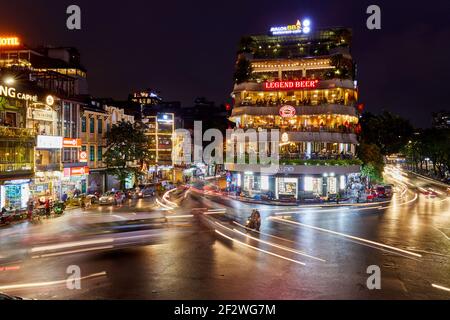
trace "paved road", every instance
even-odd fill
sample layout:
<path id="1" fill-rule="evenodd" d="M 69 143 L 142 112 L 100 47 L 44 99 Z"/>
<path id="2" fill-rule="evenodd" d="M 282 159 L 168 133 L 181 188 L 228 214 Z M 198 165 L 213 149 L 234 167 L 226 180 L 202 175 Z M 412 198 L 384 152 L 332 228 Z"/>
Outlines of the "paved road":
<path id="1" fill-rule="evenodd" d="M 331 206 L 289 207 L 258 206 L 264 218 L 261 233 L 249 232 L 238 223 L 244 223 L 253 206 L 212 194 L 172 192 L 163 199 L 148 199 L 120 207 L 93 208 L 85 212 L 74 211 L 61 218 L 45 221 L 38 225 L 23 224 L 0 229 L 0 290 L 9 294 L 38 299 L 450 299 L 450 275 L 450 201 L 443 187 L 418 177 L 391 170 L 388 177 L 397 184 L 396 194 L 392 202 L 358 206 Z M 81 290 L 68 290 L 66 284 L 67 266 L 81 267 Z M 382 290 L 368 290 L 366 284 L 368 276 L 367 268 L 372 265 L 380 266 Z M 439 194 L 434 198 L 422 193 L 431 187 Z"/>

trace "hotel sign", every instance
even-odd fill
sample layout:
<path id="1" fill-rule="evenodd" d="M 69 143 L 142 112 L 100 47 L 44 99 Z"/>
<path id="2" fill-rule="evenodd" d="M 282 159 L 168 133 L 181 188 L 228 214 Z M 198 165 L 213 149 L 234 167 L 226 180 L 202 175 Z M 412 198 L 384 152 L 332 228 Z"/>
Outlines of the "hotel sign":
<path id="1" fill-rule="evenodd" d="M 15 46 L 19 46 L 20 44 L 19 38 L 15 37 L 0 37 L 0 47 L 4 47 L 6 46 L 10 47 Z"/>
<path id="2" fill-rule="evenodd" d="M 38 96 L 32 94 L 20 92 L 19 92 L 15 89 L 17 88 L 0 85 L 0 96 L 4 96 L 4 97 L 16 99 L 29 101 L 32 102 L 37 102 L 38 100 Z"/>
<path id="3" fill-rule="evenodd" d="M 297 20 L 296 24 L 284 26 L 273 27 L 269 30 L 272 34 L 273 35 L 289 35 L 302 34 L 302 33 L 306 34 L 310 32 L 311 28 L 310 29 L 311 24 L 310 20 L 306 19 L 304 19 L 302 23 L 300 20 Z"/>
<path id="4" fill-rule="evenodd" d="M 316 89 L 319 82 L 318 80 L 300 80 L 298 81 L 281 81 L 265 82 L 264 85 L 264 89 L 267 90 L 285 90 L 306 89 Z"/>

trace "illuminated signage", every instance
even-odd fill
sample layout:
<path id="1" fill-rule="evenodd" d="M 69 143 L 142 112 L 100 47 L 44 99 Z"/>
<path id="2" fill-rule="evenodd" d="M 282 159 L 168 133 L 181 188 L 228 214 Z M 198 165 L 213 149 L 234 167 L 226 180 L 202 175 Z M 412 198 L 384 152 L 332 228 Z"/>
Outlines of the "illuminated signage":
<path id="1" fill-rule="evenodd" d="M 270 31 L 273 35 L 283 35 L 304 34 L 308 34 L 311 30 L 311 24 L 310 20 L 306 19 L 304 19 L 302 23 L 300 20 L 297 20 L 297 23 L 293 25 L 274 27 L 271 28 Z"/>
<path id="2" fill-rule="evenodd" d="M 81 140 L 82 139 L 68 138 L 64 138 L 63 141 L 63 147 L 66 148 L 80 148 L 82 143 Z"/>
<path id="3" fill-rule="evenodd" d="M 289 138 L 289 137 L 288 133 L 283 133 L 281 140 L 283 143 L 288 143 L 290 141 Z"/>
<path id="4" fill-rule="evenodd" d="M 40 109 L 28 108 L 27 116 L 28 118 L 29 119 L 41 121 L 45 121 L 52 122 L 54 121 L 54 116 L 53 111 L 49 110 Z"/>
<path id="5" fill-rule="evenodd" d="M 64 176 L 66 177 L 77 176 L 81 176 L 88 175 L 89 173 L 89 167 L 74 167 L 72 168 L 64 168 Z"/>
<path id="6" fill-rule="evenodd" d="M 41 136 L 37 136 L 37 143 L 36 148 L 41 149 L 62 149 L 63 145 L 63 137 L 57 136 L 43 136 L 39 135 Z"/>
<path id="7" fill-rule="evenodd" d="M 53 96 L 49 95 L 46 97 L 46 104 L 50 106 L 54 106 L 53 105 L 55 101 Z"/>
<path id="8" fill-rule="evenodd" d="M 15 37 L 0 37 L 0 47 L 9 46 L 7 47 L 14 46 L 19 46 L 20 44 L 19 38 Z"/>
<path id="9" fill-rule="evenodd" d="M 15 87 L 9 87 L 1 85 L 0 86 L 0 96 L 4 96 L 4 97 L 17 99 L 24 100 L 32 102 L 36 102 L 39 100 L 38 99 L 37 95 L 27 94 L 29 93 L 17 92 Z"/>
<path id="10" fill-rule="evenodd" d="M 283 90 L 304 89 L 312 89 L 317 88 L 317 86 L 319 82 L 318 80 L 300 80 L 298 81 L 281 81 L 265 82 L 264 85 L 264 89 L 267 90 Z"/>
<path id="11" fill-rule="evenodd" d="M 285 118 L 292 117 L 296 115 L 296 110 L 293 106 L 289 106 L 288 105 L 281 107 L 279 112 L 281 117 Z"/>
<path id="12" fill-rule="evenodd" d="M 79 161 L 82 163 L 87 163 L 88 161 L 88 156 L 87 151 L 80 151 L 79 154 Z"/>

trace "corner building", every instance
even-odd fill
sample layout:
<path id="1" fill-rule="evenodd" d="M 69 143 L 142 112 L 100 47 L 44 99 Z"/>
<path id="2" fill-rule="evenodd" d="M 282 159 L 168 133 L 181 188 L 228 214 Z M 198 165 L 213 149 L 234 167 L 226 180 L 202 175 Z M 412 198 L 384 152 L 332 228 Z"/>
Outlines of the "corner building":
<path id="1" fill-rule="evenodd" d="M 298 201 L 340 193 L 345 193 L 353 176 L 360 172 L 360 162 L 355 156 L 355 150 L 358 143 L 357 136 L 360 131 L 358 107 L 358 90 L 356 78 L 356 66 L 351 55 L 352 31 L 345 28 L 332 28 L 315 30 L 309 21 L 303 21 L 289 26 L 272 28 L 270 34 L 245 37 L 241 39 L 236 67 L 235 82 L 233 93 L 234 105 L 230 119 L 237 129 L 271 130 L 276 129 L 280 130 L 279 168 L 277 173 L 272 175 L 262 175 L 260 165 L 240 164 L 227 164 L 226 168 L 229 172 L 228 189 L 241 191 L 241 195 L 254 198 L 268 196 L 272 199 L 281 200 Z M 248 152 L 248 144 L 238 152 Z"/>

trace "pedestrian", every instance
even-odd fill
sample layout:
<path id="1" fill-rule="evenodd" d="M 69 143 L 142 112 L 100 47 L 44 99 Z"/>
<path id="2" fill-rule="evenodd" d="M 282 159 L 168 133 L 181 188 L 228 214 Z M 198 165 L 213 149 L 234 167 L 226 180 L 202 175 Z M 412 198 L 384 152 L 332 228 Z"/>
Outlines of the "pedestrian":
<path id="1" fill-rule="evenodd" d="M 68 199 L 68 196 L 66 192 L 64 192 L 64 194 L 62 196 L 62 202 L 66 203 Z"/>
<path id="2" fill-rule="evenodd" d="M 34 207 L 34 201 L 32 197 L 30 197 L 28 201 L 27 208 L 28 218 L 31 222 L 33 213 Z"/>
<path id="3" fill-rule="evenodd" d="M 47 216 L 50 216 L 50 200 L 47 198 L 45 201 L 45 205 L 44 203 L 45 208 L 45 212 Z"/>

